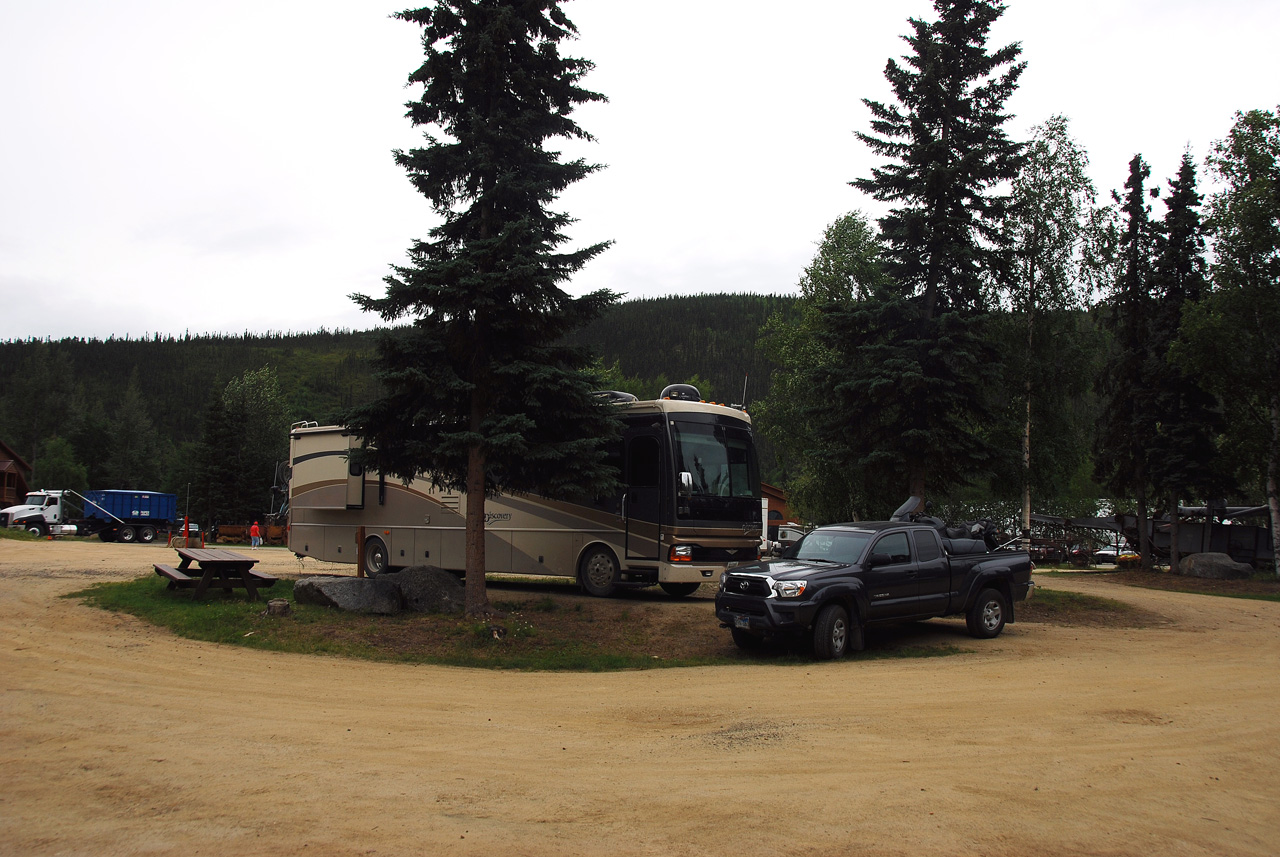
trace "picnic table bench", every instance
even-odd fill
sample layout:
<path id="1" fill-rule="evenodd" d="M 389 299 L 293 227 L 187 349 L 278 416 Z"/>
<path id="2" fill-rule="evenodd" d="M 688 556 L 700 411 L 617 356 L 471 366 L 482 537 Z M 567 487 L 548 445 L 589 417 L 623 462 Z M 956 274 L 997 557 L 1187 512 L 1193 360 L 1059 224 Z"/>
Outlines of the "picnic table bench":
<path id="1" fill-rule="evenodd" d="M 195 598 L 202 598 L 211 585 L 217 585 L 228 593 L 237 587 L 245 588 L 252 600 L 258 599 L 257 588 L 271 588 L 278 578 L 254 571 L 252 567 L 259 560 L 228 550 L 216 549 L 180 548 L 176 550 L 181 560 L 176 568 L 166 564 L 154 564 L 155 573 L 169 580 L 168 589 L 195 588 Z"/>

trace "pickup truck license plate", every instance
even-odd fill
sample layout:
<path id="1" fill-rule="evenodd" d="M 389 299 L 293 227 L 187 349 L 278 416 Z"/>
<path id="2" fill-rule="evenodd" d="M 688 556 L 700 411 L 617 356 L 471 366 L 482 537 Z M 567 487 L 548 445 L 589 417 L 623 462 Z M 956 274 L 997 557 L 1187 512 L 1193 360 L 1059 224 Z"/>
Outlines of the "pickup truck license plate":
<path id="1" fill-rule="evenodd" d="M 736 615 L 734 618 L 734 625 L 736 628 L 749 629 L 750 625 L 749 617 L 744 615 Z"/>

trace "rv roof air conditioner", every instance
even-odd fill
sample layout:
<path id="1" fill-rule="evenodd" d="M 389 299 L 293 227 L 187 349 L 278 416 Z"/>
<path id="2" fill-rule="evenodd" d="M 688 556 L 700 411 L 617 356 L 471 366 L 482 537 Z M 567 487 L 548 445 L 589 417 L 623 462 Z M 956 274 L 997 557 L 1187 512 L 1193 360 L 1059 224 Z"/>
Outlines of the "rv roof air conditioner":
<path id="1" fill-rule="evenodd" d="M 692 385 L 686 384 L 671 384 L 664 388 L 661 393 L 659 398 L 682 401 L 701 402 L 701 395 L 697 388 Z"/>

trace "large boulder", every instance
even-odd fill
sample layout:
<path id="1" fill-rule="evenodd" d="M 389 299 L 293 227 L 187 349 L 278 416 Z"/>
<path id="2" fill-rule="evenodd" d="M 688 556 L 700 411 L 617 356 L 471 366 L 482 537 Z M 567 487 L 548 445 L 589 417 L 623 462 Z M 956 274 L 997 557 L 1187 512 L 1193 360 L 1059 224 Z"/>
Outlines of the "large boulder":
<path id="1" fill-rule="evenodd" d="M 1251 565 L 1234 561 L 1226 553 L 1196 553 L 1179 560 L 1179 575 L 1213 579 L 1237 579 L 1250 577 L 1254 571 Z"/>
<path id="2" fill-rule="evenodd" d="M 298 603 L 332 607 L 346 611 L 387 615 L 391 615 L 401 612 L 402 604 L 399 588 L 387 578 L 330 577 L 311 577 L 298 580 L 294 586 L 294 597 Z"/>
<path id="3" fill-rule="evenodd" d="M 433 566 L 414 566 L 380 578 L 392 582 L 398 589 L 405 610 L 425 613 L 461 613 L 465 606 L 465 587 L 456 575 Z"/>

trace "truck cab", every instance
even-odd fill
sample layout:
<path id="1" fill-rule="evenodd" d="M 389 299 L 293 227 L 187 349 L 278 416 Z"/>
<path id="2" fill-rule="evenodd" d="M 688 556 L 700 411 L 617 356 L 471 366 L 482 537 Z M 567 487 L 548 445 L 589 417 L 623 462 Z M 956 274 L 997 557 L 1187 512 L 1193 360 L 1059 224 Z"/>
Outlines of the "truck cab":
<path id="1" fill-rule="evenodd" d="M 23 503 L 0 510 L 0 526 L 27 529 L 38 534 L 46 533 L 51 526 L 62 523 L 62 491 L 42 490 L 28 493 L 24 499 Z"/>

